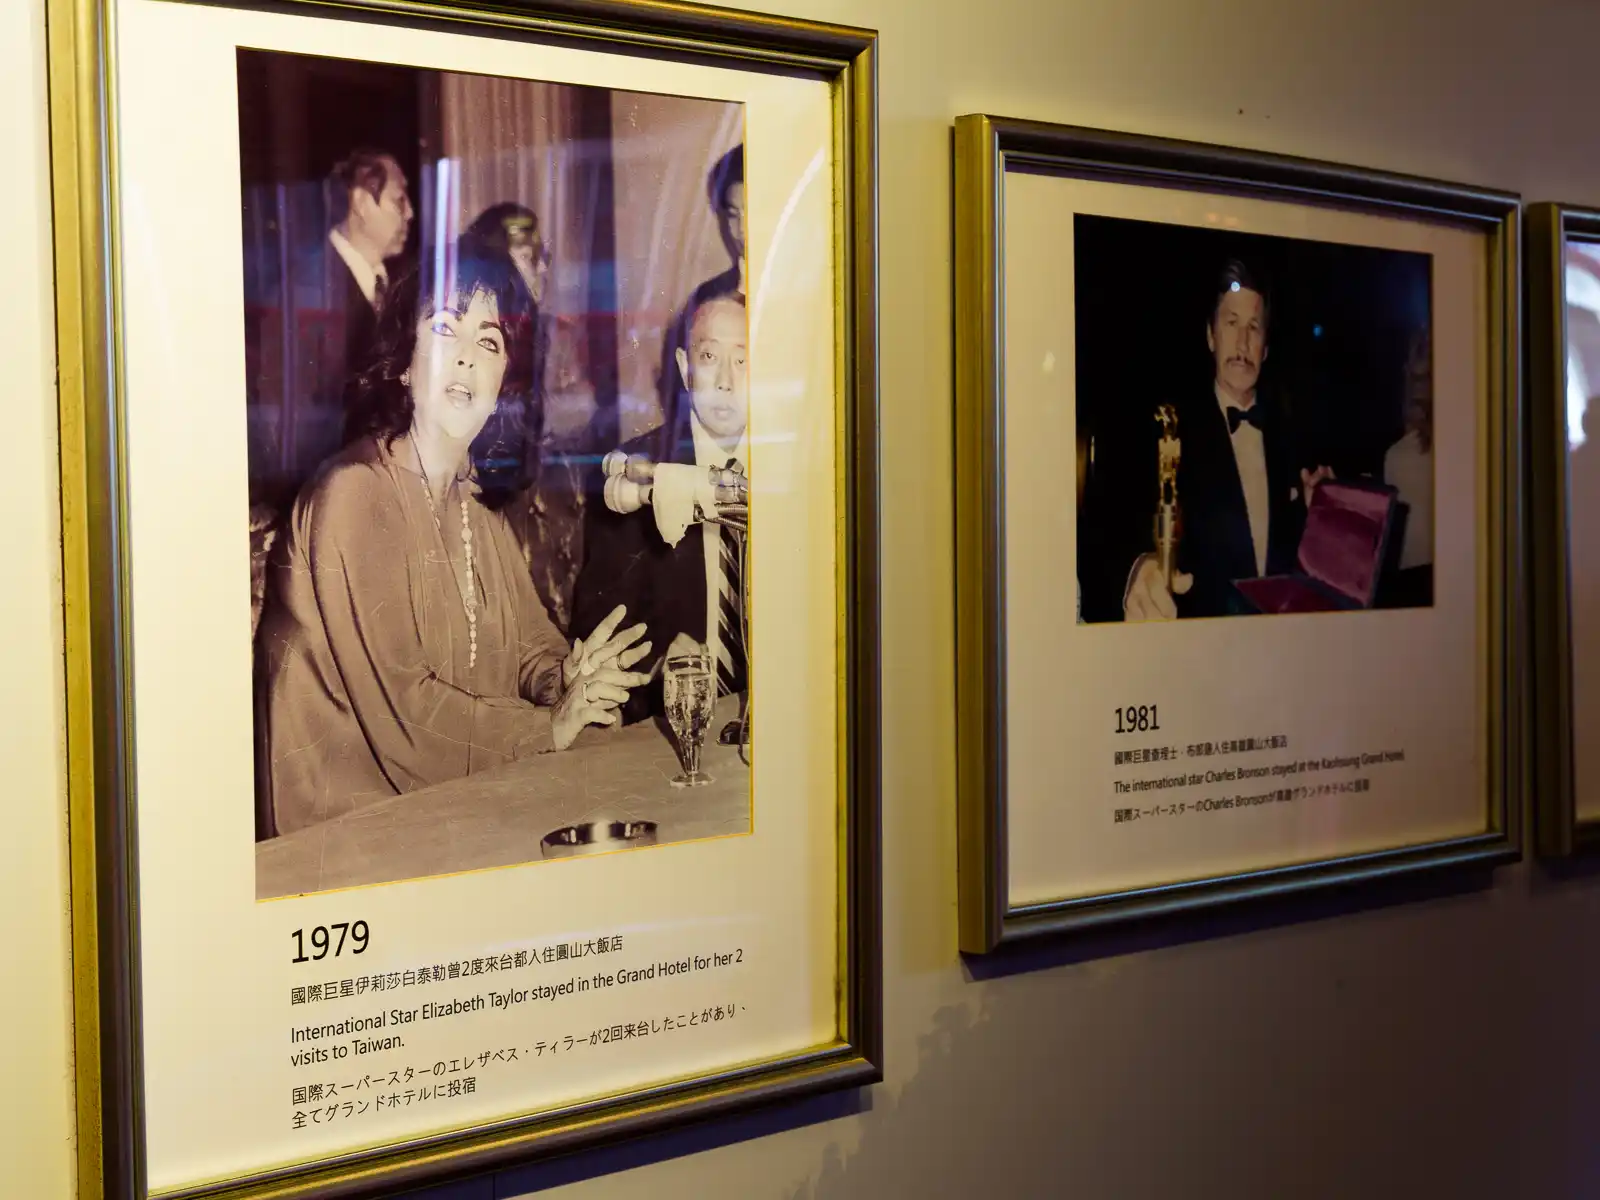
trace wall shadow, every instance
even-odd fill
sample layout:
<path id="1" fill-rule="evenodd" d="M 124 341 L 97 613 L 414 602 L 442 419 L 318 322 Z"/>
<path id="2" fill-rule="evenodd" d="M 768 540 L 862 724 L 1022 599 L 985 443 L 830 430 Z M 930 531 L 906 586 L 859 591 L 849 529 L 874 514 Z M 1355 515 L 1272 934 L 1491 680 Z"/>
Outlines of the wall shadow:
<path id="1" fill-rule="evenodd" d="M 529 1166 L 505 1171 L 491 1178 L 492 1190 L 482 1194 L 483 1200 L 508 1200 L 663 1162 L 870 1112 L 873 1098 L 867 1088 L 855 1088 L 765 1107 L 742 1114 L 699 1121 L 671 1131 L 647 1135 L 588 1151 L 578 1152 Z M 447 1190 L 424 1194 L 426 1200 L 480 1200 L 480 1193 L 467 1191 L 456 1194 Z"/>
<path id="2" fill-rule="evenodd" d="M 1492 892 L 1495 874 L 1487 869 L 1477 868 L 1409 878 L 1359 882 L 1305 895 L 1262 898 L 1208 912 L 1178 912 L 1120 927 L 1115 926 L 1026 943 L 985 956 L 962 955 L 964 973 L 969 980 L 978 981 L 1125 956 L 1340 918 L 1390 907 Z"/>

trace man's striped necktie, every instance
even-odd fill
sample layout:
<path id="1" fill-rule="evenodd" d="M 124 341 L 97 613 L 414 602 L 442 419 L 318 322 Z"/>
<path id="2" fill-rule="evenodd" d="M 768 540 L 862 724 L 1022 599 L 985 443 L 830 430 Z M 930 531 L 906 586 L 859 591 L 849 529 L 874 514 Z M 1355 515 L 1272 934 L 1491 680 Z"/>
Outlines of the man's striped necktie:
<path id="1" fill-rule="evenodd" d="M 719 696 L 744 690 L 746 675 L 742 616 L 743 602 L 743 584 L 738 540 L 728 525 L 717 524 L 716 528 L 720 560 L 718 607 L 718 633 L 719 637 L 717 670 Z M 737 469 L 736 459 L 728 459 L 727 469 Z"/>

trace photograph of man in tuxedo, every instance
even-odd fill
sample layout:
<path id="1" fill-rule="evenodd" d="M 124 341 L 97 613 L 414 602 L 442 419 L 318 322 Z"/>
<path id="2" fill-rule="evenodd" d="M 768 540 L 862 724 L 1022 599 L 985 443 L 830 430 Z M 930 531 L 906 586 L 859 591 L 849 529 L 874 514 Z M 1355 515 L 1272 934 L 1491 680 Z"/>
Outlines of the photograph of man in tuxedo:
<path id="1" fill-rule="evenodd" d="M 1182 455 L 1177 479 L 1184 523 L 1170 591 L 1153 552 L 1139 553 L 1130 570 L 1123 602 L 1124 620 L 1170 619 L 1180 616 L 1218 616 L 1239 610 L 1234 580 L 1291 572 L 1294 568 L 1307 506 L 1317 484 L 1333 474 L 1327 466 L 1295 469 L 1285 414 L 1257 389 L 1267 356 L 1271 308 L 1266 287 L 1245 263 L 1231 259 L 1220 272 L 1204 337 L 1215 367 L 1210 396 L 1182 397 L 1177 404 Z"/>
<path id="2" fill-rule="evenodd" d="M 1394 470 L 1392 449 L 1416 423 L 1417 397 L 1432 397 L 1432 259 L 1422 252 L 1245 232 L 1218 223 L 1199 226 L 1079 213 L 1074 216 L 1074 382 L 1076 505 L 1075 620 L 1085 624 L 1261 614 L 1236 584 L 1261 577 L 1297 574 L 1309 507 L 1322 484 L 1333 480 L 1397 494 L 1370 605 L 1377 609 L 1432 604 L 1432 452 L 1413 454 L 1402 473 Z M 1173 417 L 1180 456 L 1176 472 L 1177 538 L 1170 579 L 1158 558 L 1161 442 Z"/>
<path id="3" fill-rule="evenodd" d="M 715 665 L 719 696 L 744 691 L 748 672 L 742 634 L 743 588 L 734 536 L 719 523 L 694 523 L 675 547 L 663 540 L 650 506 L 625 514 L 611 511 L 601 499 L 597 481 L 586 509 L 585 560 L 574 590 L 572 633 L 585 639 L 617 605 L 625 606 L 629 622 L 644 622 L 653 654 L 634 669 L 653 671 L 665 657 L 705 648 Z M 722 294 L 703 299 L 692 312 L 684 342 L 674 349 L 674 366 L 685 403 L 676 404 L 676 419 L 620 446 L 621 451 L 659 462 L 749 472 L 747 317 L 742 295 Z M 657 683 L 634 691 L 622 712 L 625 724 L 662 713 L 661 686 Z"/>

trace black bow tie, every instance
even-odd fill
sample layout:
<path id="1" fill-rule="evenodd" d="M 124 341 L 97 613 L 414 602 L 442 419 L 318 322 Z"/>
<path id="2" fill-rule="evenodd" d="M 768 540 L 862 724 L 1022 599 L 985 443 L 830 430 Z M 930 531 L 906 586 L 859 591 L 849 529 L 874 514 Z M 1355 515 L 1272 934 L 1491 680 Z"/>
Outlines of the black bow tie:
<path id="1" fill-rule="evenodd" d="M 1241 423 L 1246 422 L 1253 424 L 1258 429 L 1265 429 L 1265 424 L 1259 405 L 1253 405 L 1248 410 L 1235 406 L 1227 406 L 1226 411 L 1230 435 L 1236 433 Z"/>

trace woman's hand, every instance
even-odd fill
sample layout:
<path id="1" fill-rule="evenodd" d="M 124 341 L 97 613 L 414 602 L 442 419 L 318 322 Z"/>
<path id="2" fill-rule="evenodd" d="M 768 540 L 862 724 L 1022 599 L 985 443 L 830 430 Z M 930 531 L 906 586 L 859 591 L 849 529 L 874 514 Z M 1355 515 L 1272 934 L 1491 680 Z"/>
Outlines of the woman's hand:
<path id="1" fill-rule="evenodd" d="M 648 683 L 650 675 L 627 670 L 650 653 L 652 643 L 638 641 L 647 631 L 643 622 L 617 633 L 617 628 L 626 614 L 625 606 L 619 605 L 594 630 L 587 639 L 575 639 L 568 657 L 563 661 L 561 677 L 562 693 L 552 712 L 552 740 L 557 751 L 568 748 L 587 724 L 614 726 L 620 722 L 619 708 L 628 701 L 629 689 Z"/>
<path id="2" fill-rule="evenodd" d="M 568 657 L 563 662 L 561 683 L 564 691 L 571 689 L 580 678 L 594 678 L 596 672 L 607 667 L 626 669 L 649 653 L 651 642 L 634 645 L 648 630 L 642 622 L 618 633 L 617 628 L 626 614 L 626 606 L 619 605 L 593 630 L 588 639 L 575 639 Z"/>
<path id="3" fill-rule="evenodd" d="M 620 720 L 619 709 L 629 698 L 629 690 L 648 681 L 648 675 L 610 666 L 600 668 L 588 675 L 580 675 L 576 682 L 564 690 L 552 713 L 552 739 L 555 749 L 563 750 L 569 747 L 584 728 L 591 724 L 610 726 L 617 725 Z M 641 649 L 648 652 L 648 642 Z"/>

